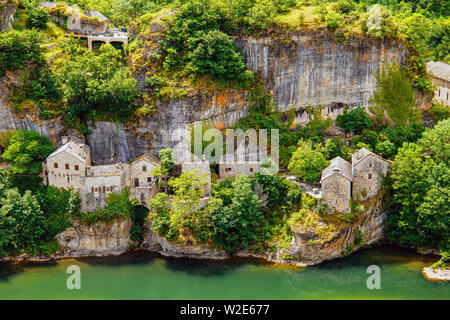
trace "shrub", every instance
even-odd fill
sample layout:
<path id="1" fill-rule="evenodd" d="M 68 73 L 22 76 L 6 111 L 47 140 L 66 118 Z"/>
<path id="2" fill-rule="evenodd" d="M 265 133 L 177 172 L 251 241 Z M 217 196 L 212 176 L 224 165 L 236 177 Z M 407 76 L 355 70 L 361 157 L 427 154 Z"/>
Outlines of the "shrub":
<path id="1" fill-rule="evenodd" d="M 361 28 L 364 33 L 372 37 L 379 38 L 383 38 L 387 36 L 391 36 L 395 35 L 396 29 L 393 17 L 390 11 L 386 7 L 376 4 L 368 9 L 367 13 L 362 15 L 360 23 L 361 23 Z"/>
<path id="2" fill-rule="evenodd" d="M 382 68 L 376 73 L 377 84 L 377 88 L 372 99 L 371 100 L 374 104 L 370 111 L 376 115 L 379 120 L 383 119 L 385 111 L 393 122 L 400 125 L 405 125 L 408 123 L 418 123 L 420 117 L 420 113 L 417 109 L 415 101 L 415 96 L 410 81 L 402 72 L 396 64 L 392 64 Z"/>
<path id="3" fill-rule="evenodd" d="M 342 23 L 343 21 L 342 17 L 340 14 L 333 11 L 331 11 L 327 13 L 325 17 L 325 24 L 328 29 L 333 30 L 337 29 Z"/>
<path id="4" fill-rule="evenodd" d="M 38 175 L 42 170 L 42 161 L 56 149 L 53 147 L 47 137 L 41 135 L 35 131 L 21 130 L 16 130 L 9 141 L 8 146 L 2 155 L 2 159 L 10 163 L 11 169 L 15 174 L 21 174 Z"/>
<path id="5" fill-rule="evenodd" d="M 345 108 L 343 114 L 338 116 L 336 119 L 336 125 L 344 129 L 346 133 L 351 132 L 355 132 L 353 133 L 359 134 L 365 129 L 371 127 L 373 124 L 372 120 L 368 116 L 363 107 L 360 107 L 353 109 L 348 113 L 348 108 Z"/>
<path id="6" fill-rule="evenodd" d="M 47 24 L 50 20 L 50 16 L 48 12 L 43 8 L 34 8 L 28 12 L 27 25 L 29 28 L 46 29 L 47 25 Z"/>
<path id="7" fill-rule="evenodd" d="M 13 30 L 6 33 L 0 33 L 0 77 L 4 75 L 7 70 L 15 70 L 21 68 L 25 62 L 31 62 L 29 63 L 38 62 L 39 63 L 43 61 L 39 44 L 42 39 L 41 34 L 33 30 L 27 30 L 19 31 Z"/>
<path id="8" fill-rule="evenodd" d="M 289 170 L 295 175 L 299 178 L 301 178 L 306 182 L 315 182 L 319 181 L 322 170 L 329 164 L 321 150 L 320 145 L 313 146 L 311 142 L 309 141 L 300 140 L 298 144 L 298 148 L 293 154 L 288 166 L 288 170 Z"/>

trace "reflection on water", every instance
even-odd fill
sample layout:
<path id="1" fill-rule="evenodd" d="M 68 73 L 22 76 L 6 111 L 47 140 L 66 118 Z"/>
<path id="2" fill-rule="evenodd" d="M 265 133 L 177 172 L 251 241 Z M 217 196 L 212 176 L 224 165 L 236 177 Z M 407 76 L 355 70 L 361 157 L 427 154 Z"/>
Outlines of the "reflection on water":
<path id="1" fill-rule="evenodd" d="M 347 258 L 336 260 L 305 269 L 295 268 L 266 263 L 259 260 L 235 259 L 220 261 L 168 258 L 144 251 L 126 254 L 116 257 L 73 259 L 47 263 L 38 263 L 15 266 L 8 264 L 0 265 L 0 299 L 244 299 L 428 299 L 450 299 L 450 285 L 446 283 L 432 283 L 425 280 L 420 272 L 421 268 L 429 265 L 436 261 L 436 257 L 418 255 L 411 250 L 389 247 L 378 247 L 365 250 Z M 68 290 L 65 285 L 68 275 L 65 268 L 73 264 L 80 266 L 82 290 Z M 374 264 L 381 268 L 381 290 L 367 290 L 366 281 L 369 276 L 366 272 L 367 267 Z"/>

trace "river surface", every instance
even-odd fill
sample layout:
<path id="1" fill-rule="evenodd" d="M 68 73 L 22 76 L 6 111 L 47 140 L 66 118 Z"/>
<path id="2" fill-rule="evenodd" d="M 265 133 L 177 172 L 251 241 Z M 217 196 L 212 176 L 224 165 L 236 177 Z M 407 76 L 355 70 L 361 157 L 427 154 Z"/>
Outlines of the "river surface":
<path id="1" fill-rule="evenodd" d="M 430 283 L 421 275 L 421 269 L 436 261 L 437 257 L 419 255 L 411 250 L 382 246 L 364 250 L 346 258 L 324 263 L 317 266 L 301 269 L 265 263 L 258 260 L 237 259 L 218 262 L 168 258 L 141 251 L 116 257 L 75 259 L 63 260 L 55 262 L 12 266 L 8 264 L 0 264 L 0 299 L 445 299 L 450 300 L 450 283 Z M 79 265 L 81 272 L 81 290 L 67 290 L 66 281 L 69 276 L 66 272 L 69 265 Z M 366 283 L 368 277 L 367 268 L 372 265 L 380 266 L 381 273 L 381 289 L 368 290 Z"/>

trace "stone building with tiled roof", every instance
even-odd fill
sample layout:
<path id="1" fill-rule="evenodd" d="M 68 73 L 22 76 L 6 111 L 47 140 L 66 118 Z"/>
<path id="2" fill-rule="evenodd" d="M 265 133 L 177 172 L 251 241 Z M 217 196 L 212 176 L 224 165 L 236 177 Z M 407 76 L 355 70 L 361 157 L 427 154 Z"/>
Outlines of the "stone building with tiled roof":
<path id="1" fill-rule="evenodd" d="M 361 200 L 377 196 L 381 190 L 383 177 L 386 176 L 389 170 L 391 161 L 385 159 L 362 147 L 352 155 L 352 164 L 339 157 L 332 159 L 330 165 L 323 170 L 321 178 L 321 188 L 323 200 L 331 211 L 335 211 L 346 214 L 350 212 L 350 198 Z"/>
<path id="2" fill-rule="evenodd" d="M 439 102 L 445 105 L 450 106 L 450 65 L 443 62 L 435 62 L 431 61 L 426 64 L 428 72 L 431 76 L 433 84 L 436 86 L 435 95 L 435 99 Z"/>

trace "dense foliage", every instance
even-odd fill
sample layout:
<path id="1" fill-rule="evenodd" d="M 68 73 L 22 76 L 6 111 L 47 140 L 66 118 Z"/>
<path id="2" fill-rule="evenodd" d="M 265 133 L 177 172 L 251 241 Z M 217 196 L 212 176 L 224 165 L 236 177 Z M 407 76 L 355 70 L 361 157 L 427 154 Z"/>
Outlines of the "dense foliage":
<path id="1" fill-rule="evenodd" d="M 292 155 L 288 168 L 291 172 L 299 178 L 306 182 L 317 182 L 320 180 L 321 172 L 330 163 L 326 159 L 321 149 L 321 145 L 313 145 L 313 143 L 309 141 L 300 140 L 298 144 L 298 148 Z"/>
<path id="2" fill-rule="evenodd" d="M 7 147 L 1 157 L 2 160 L 10 163 L 12 171 L 16 174 L 37 175 L 42 171 L 42 161 L 55 150 L 55 149 L 47 138 L 33 131 L 23 130 L 18 130 L 13 133 L 11 138 L 9 139 Z"/>
<path id="3" fill-rule="evenodd" d="M 70 51 L 69 58 L 64 63 L 60 70 L 57 70 L 57 77 L 62 86 L 62 90 L 67 104 L 65 111 L 66 115 L 68 121 L 80 121 L 82 125 L 86 120 L 112 119 L 123 120 L 130 116 L 133 109 L 135 100 L 138 94 L 136 87 L 136 80 L 129 77 L 128 70 L 124 67 L 121 52 L 110 45 L 103 45 L 98 52 L 94 52 L 83 49 L 75 41 L 66 43 L 66 50 Z"/>
<path id="4" fill-rule="evenodd" d="M 392 241 L 410 245 L 431 247 L 445 250 L 449 250 L 450 228 L 450 187 L 450 168 L 449 164 L 450 154 L 449 143 L 450 121 L 446 120 L 437 124 L 435 128 L 425 131 L 421 140 L 417 143 L 404 144 L 395 158 L 392 167 L 392 177 L 393 199 L 396 210 L 389 215 L 387 233 L 387 237 Z"/>

